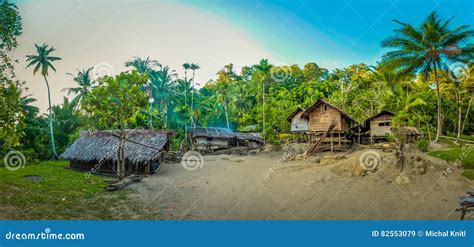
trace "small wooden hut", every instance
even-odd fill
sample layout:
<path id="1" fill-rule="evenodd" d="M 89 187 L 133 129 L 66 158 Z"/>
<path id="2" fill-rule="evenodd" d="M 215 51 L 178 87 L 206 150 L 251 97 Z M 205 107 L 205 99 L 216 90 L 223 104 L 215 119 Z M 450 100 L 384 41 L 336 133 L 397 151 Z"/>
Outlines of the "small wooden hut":
<path id="1" fill-rule="evenodd" d="M 334 131 L 348 133 L 351 127 L 358 123 L 358 122 L 338 107 L 324 100 L 320 99 L 307 109 L 303 112 L 302 117 L 308 120 L 309 132 L 326 132 L 333 121 L 335 124 Z"/>
<path id="2" fill-rule="evenodd" d="M 320 99 L 308 108 L 302 113 L 302 118 L 307 119 L 308 120 L 308 124 L 310 136 L 310 144 L 311 142 L 309 153 L 313 153 L 323 148 L 322 146 L 326 145 L 325 149 L 332 150 L 339 150 L 343 147 L 346 147 L 347 143 L 351 143 L 351 138 L 350 133 L 353 126 L 357 125 L 357 121 L 355 120 L 348 114 L 338 107 L 324 100 Z"/>
<path id="3" fill-rule="evenodd" d="M 309 131 L 308 122 L 308 120 L 302 117 L 304 111 L 305 110 L 299 107 L 294 111 L 287 117 L 287 121 L 290 122 L 291 126 L 290 131 L 294 133 L 304 133 L 308 131 Z"/>
<path id="4" fill-rule="evenodd" d="M 357 141 L 364 144 L 369 143 L 371 144 L 382 141 L 386 141 L 389 136 L 392 132 L 392 123 L 391 123 L 394 113 L 384 110 L 368 118 L 357 127 L 358 132 L 357 134 L 358 136 Z"/>
<path id="5" fill-rule="evenodd" d="M 378 137 L 386 137 L 390 134 L 392 133 L 391 128 L 391 122 L 394 115 L 394 113 L 384 110 L 382 110 L 382 111 L 370 117 L 364 121 L 361 125 L 361 131 L 364 132 L 369 132 L 371 137 L 377 138 Z"/>
<path id="6" fill-rule="evenodd" d="M 192 128 L 190 129 L 193 147 L 198 150 L 213 150 L 224 149 L 232 147 L 243 146 L 247 146 L 251 148 L 258 147 L 264 144 L 259 135 L 260 134 L 252 133 L 234 132 L 226 128 L 210 127 L 198 127 L 196 128 Z"/>
<path id="7" fill-rule="evenodd" d="M 231 130 L 225 128 L 211 127 L 197 127 L 190 129 L 192 142 L 193 147 L 197 149 L 211 150 L 227 148 L 231 146 L 236 146 L 236 140 L 235 136 Z"/>
<path id="8" fill-rule="evenodd" d="M 121 131 L 118 130 L 114 131 L 88 131 L 82 132 L 80 136 L 60 157 L 70 161 L 70 167 L 74 169 L 104 173 L 116 173 L 117 169 L 119 144 Z M 164 152 L 169 151 L 169 138 L 172 132 L 163 132 L 151 130 L 137 130 L 127 129 L 125 132 L 124 146 L 125 160 L 125 168 L 126 174 L 137 174 L 135 173 L 148 174 L 153 173 L 163 161 Z"/>

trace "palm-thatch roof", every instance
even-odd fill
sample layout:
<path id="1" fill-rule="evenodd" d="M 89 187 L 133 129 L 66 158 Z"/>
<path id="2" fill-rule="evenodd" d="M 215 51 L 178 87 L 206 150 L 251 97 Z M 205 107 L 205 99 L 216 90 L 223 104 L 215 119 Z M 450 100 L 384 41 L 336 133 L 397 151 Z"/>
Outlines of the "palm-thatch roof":
<path id="1" fill-rule="evenodd" d="M 259 142 L 263 142 L 262 141 L 259 134 L 255 133 L 233 132 L 232 130 L 226 128 L 212 127 L 195 127 L 197 128 L 192 128 L 190 129 L 193 138 L 201 137 L 210 138 L 220 138 L 225 139 L 236 138 L 242 140 L 251 140 Z"/>
<path id="2" fill-rule="evenodd" d="M 71 160 L 93 161 L 102 160 L 108 160 L 117 161 L 118 157 L 118 153 L 120 130 L 115 131 L 88 131 L 82 132 L 80 136 L 61 156 L 62 159 Z M 124 144 L 125 157 L 128 162 L 137 163 L 156 159 L 161 151 L 165 148 L 167 148 L 169 132 L 164 132 L 149 130 L 125 130 L 125 146 Z"/>
<path id="3" fill-rule="evenodd" d="M 350 121 L 357 123 L 357 121 L 348 114 L 338 107 L 322 99 L 319 99 L 312 105 L 303 112 L 302 117 L 303 118 L 308 119 L 311 111 L 318 106 L 322 104 L 325 104 L 335 109 L 339 112 L 341 113 L 341 115 L 348 119 Z"/>
<path id="4" fill-rule="evenodd" d="M 190 131 L 192 132 L 192 136 L 193 138 L 198 137 L 222 138 L 224 139 L 231 138 L 235 137 L 234 133 L 229 129 L 225 128 L 213 127 L 197 127 L 195 128 L 191 128 Z"/>
<path id="5" fill-rule="evenodd" d="M 238 138 L 236 139 L 248 141 L 249 140 L 257 142 L 263 143 L 263 141 L 260 136 L 260 134 L 256 133 L 248 133 L 238 132 L 234 132 L 234 135 Z"/>

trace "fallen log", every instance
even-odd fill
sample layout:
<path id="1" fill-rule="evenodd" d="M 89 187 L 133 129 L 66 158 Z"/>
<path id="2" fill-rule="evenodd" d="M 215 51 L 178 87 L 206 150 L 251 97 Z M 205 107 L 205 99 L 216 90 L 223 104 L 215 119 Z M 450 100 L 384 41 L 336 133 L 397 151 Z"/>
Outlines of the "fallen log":
<path id="1" fill-rule="evenodd" d="M 107 191 L 116 191 L 122 189 L 135 182 L 139 182 L 141 181 L 143 177 L 138 175 L 132 175 L 128 176 L 119 181 L 113 183 L 109 183 L 106 188 Z"/>
<path id="2" fill-rule="evenodd" d="M 452 141 L 456 141 L 457 140 L 457 138 L 445 136 L 439 136 L 442 138 L 447 139 Z M 458 139 L 458 140 L 466 143 L 474 144 L 474 141 L 466 140 L 462 139 Z"/>

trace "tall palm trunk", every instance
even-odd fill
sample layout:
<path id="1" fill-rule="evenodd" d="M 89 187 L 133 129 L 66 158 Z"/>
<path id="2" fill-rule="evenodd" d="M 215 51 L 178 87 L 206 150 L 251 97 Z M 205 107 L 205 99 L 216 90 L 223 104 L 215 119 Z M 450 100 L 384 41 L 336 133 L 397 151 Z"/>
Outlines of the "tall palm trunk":
<path id="1" fill-rule="evenodd" d="M 230 129 L 229 121 L 228 117 L 227 102 L 227 98 L 225 95 L 224 99 L 224 103 L 225 113 L 226 119 L 227 129 Z"/>
<path id="2" fill-rule="evenodd" d="M 462 125 L 462 114 L 461 103 L 461 99 L 460 92 L 457 92 L 456 94 L 458 107 L 458 111 L 457 132 L 457 136 L 456 141 L 458 142 L 460 138 Z"/>
<path id="3" fill-rule="evenodd" d="M 48 81 L 46 76 L 44 74 L 43 77 L 47 86 L 48 98 L 49 109 L 48 107 L 49 118 L 50 135 L 51 143 L 53 156 L 52 159 L 57 159 L 58 157 L 58 155 L 56 149 L 54 135 L 53 126 L 52 111 L 51 100 L 50 89 Z"/>
<path id="4" fill-rule="evenodd" d="M 263 124 L 262 135 L 264 139 L 264 143 L 265 141 L 265 137 L 266 139 L 265 132 L 265 80 L 263 80 L 262 89 L 262 116 Z"/>
<path id="5" fill-rule="evenodd" d="M 441 134 L 442 121 L 441 116 L 441 99 L 439 82 L 438 77 L 436 64 L 434 63 L 433 62 L 435 81 L 436 85 L 437 103 L 437 127 L 436 136 L 434 142 L 438 142 L 439 137 Z"/>
<path id="6" fill-rule="evenodd" d="M 194 117 L 194 86 L 195 80 L 194 82 L 195 74 L 195 70 L 193 70 L 192 77 L 192 86 L 191 88 L 192 92 L 191 90 L 192 95 L 191 96 L 191 120 L 193 127 L 196 127 Z"/>
<path id="7" fill-rule="evenodd" d="M 468 119 L 471 106 L 473 98 L 474 98 L 472 95 L 469 101 L 467 109 L 465 118 L 464 119 L 462 127 L 461 132 L 464 132 L 464 129 L 466 125 L 466 123 Z"/>

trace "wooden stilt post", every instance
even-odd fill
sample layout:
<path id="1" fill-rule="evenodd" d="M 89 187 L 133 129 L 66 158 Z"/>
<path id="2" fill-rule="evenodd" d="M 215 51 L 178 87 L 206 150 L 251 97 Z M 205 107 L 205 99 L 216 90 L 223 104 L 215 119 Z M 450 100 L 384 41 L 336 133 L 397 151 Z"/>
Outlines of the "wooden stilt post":
<path id="1" fill-rule="evenodd" d="M 148 174 L 146 175 L 150 174 L 150 161 L 147 161 L 146 167 L 145 170 L 145 174 Z"/>
<path id="2" fill-rule="evenodd" d="M 338 138 L 339 146 L 342 147 L 341 142 L 341 132 L 338 133 Z"/>
<path id="3" fill-rule="evenodd" d="M 333 152 L 333 135 L 331 131 L 330 136 L 330 144 L 331 152 Z"/>

